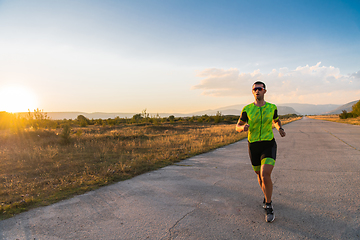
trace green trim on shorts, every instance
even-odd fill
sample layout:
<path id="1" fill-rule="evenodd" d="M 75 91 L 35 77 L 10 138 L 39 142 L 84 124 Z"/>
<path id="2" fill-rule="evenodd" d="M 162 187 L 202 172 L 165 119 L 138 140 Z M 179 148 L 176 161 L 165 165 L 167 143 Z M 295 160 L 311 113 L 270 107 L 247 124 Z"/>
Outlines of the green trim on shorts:
<path id="1" fill-rule="evenodd" d="M 261 170 L 261 166 L 265 164 L 268 164 L 274 166 L 275 164 L 275 160 L 272 158 L 265 158 L 261 160 L 261 165 L 257 166 L 252 166 L 254 171 L 257 172 Z"/>
<path id="2" fill-rule="evenodd" d="M 256 172 L 260 171 L 261 167 L 262 166 L 252 166 L 254 171 Z"/>
<path id="3" fill-rule="evenodd" d="M 265 158 L 261 160 L 261 165 L 268 164 L 274 166 L 275 164 L 275 160 L 272 158 Z"/>

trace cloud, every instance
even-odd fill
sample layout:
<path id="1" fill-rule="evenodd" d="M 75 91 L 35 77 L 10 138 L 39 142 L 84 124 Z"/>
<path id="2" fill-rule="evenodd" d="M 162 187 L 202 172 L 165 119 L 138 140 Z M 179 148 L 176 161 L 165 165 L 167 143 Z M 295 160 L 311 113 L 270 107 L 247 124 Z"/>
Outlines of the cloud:
<path id="1" fill-rule="evenodd" d="M 360 71 L 359 71 L 357 72 L 356 72 L 350 75 L 351 78 L 353 79 L 357 79 L 359 82 L 360 78 Z"/>
<path id="2" fill-rule="evenodd" d="M 349 90 L 356 90 L 360 89 L 360 71 L 354 73 L 349 75 L 341 75 L 339 68 L 322 66 L 320 61 L 315 66 L 300 66 L 293 70 L 287 68 L 273 69 L 270 73 L 264 74 L 257 70 L 251 73 L 240 73 L 238 69 L 232 68 L 227 70 L 214 68 L 206 69 L 197 73 L 197 76 L 203 78 L 199 84 L 192 87 L 192 89 L 196 89 L 203 90 L 202 94 L 217 97 L 242 97 L 252 95 L 250 90 L 253 83 L 258 80 L 265 82 L 268 90 L 272 98 L 281 101 L 286 101 L 290 99 L 293 101 L 305 102 L 307 96 L 312 96 L 312 99 L 316 95 L 329 98 L 333 97 L 335 92 L 345 92 Z"/>
<path id="3" fill-rule="evenodd" d="M 205 95 L 220 96 L 238 96 L 240 92 L 240 94 L 246 94 L 246 91 L 252 86 L 250 85 L 262 76 L 259 70 L 257 70 L 251 73 L 239 73 L 239 69 L 230 69 L 228 70 L 212 68 L 210 69 L 206 69 L 198 73 L 197 76 L 204 78 L 201 83 L 192 87 L 192 89 L 201 89 L 206 90 L 202 93 Z"/>

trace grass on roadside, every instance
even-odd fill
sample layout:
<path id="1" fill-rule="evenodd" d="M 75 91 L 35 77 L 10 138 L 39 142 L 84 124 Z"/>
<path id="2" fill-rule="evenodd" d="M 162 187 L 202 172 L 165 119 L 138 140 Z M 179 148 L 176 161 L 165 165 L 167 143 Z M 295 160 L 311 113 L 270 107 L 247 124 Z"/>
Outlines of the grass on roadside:
<path id="1" fill-rule="evenodd" d="M 354 118 L 341 119 L 340 120 L 339 115 L 317 115 L 315 116 L 306 116 L 309 118 L 323 120 L 335 122 L 350 124 L 355 125 L 360 125 L 360 117 Z"/>
<path id="2" fill-rule="evenodd" d="M 123 125 L 111 127 L 93 126 L 72 129 L 71 144 L 61 144 L 61 130 L 30 130 L 15 134 L 5 130 L 0 132 L 0 219 L 4 219 L 35 207 L 48 205 L 75 195 L 80 194 L 117 181 L 128 179 L 140 174 L 166 166 L 195 155 L 206 152 L 216 148 L 230 144 L 246 137 L 246 133 L 236 133 L 234 124 L 223 124 L 215 125 L 183 124 L 144 125 L 140 126 L 128 125 Z M 299 118 L 285 120 L 284 123 L 299 119 Z"/>

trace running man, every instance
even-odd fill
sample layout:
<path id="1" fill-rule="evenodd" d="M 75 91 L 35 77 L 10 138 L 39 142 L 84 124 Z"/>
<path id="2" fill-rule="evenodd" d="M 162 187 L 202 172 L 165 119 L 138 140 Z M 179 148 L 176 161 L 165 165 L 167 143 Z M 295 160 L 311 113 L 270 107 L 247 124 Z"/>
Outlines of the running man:
<path id="1" fill-rule="evenodd" d="M 273 184 L 271 178 L 271 174 L 275 164 L 277 147 L 272 130 L 272 124 L 274 123 L 275 128 L 279 131 L 281 138 L 286 135 L 278 115 L 276 105 L 264 101 L 264 96 L 266 92 L 266 87 L 263 82 L 257 81 L 252 85 L 252 90 L 255 100 L 254 102 L 244 107 L 236 127 L 236 131 L 240 132 L 244 131 L 248 131 L 248 141 L 249 155 L 252 163 L 253 169 L 257 175 L 259 184 L 263 192 L 264 196 L 263 207 L 266 211 L 265 221 L 270 222 L 274 221 L 275 217 L 272 204 L 272 199 Z"/>

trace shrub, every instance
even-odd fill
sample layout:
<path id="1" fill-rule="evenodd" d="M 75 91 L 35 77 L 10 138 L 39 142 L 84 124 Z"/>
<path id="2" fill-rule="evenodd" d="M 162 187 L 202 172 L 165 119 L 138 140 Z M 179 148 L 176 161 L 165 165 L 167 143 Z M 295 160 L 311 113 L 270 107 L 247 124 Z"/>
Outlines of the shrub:
<path id="1" fill-rule="evenodd" d="M 209 122 L 209 123 L 213 121 L 214 119 L 210 116 L 209 116 L 206 114 L 202 115 L 198 120 L 198 122 Z"/>
<path id="2" fill-rule="evenodd" d="M 345 119 L 354 117 L 353 113 L 351 112 L 347 112 L 346 110 L 342 110 L 342 112 L 343 113 L 339 114 L 340 119 Z"/>
<path id="3" fill-rule="evenodd" d="M 354 117 L 360 116 L 360 100 L 352 106 L 352 113 Z"/>
<path id="4" fill-rule="evenodd" d="M 60 138 L 60 142 L 62 145 L 66 145 L 70 143 L 71 141 L 70 135 L 71 131 L 71 128 L 69 124 L 65 124 L 63 127 L 62 133 L 60 134 L 61 140 Z"/>
<path id="5" fill-rule="evenodd" d="M 47 113 L 44 113 L 43 110 L 39 110 L 38 108 L 33 110 L 35 111 L 31 113 L 29 109 L 26 118 L 29 126 L 36 130 L 40 128 L 45 128 L 49 122 L 49 118 L 50 119 L 47 115 Z"/>
<path id="6" fill-rule="evenodd" d="M 134 123 L 135 122 L 138 123 L 142 118 L 141 114 L 137 114 L 133 115 L 132 119 Z"/>
<path id="7" fill-rule="evenodd" d="M 168 118 L 170 122 L 170 123 L 174 123 L 175 118 L 174 115 L 170 115 Z"/>
<path id="8" fill-rule="evenodd" d="M 142 118 L 146 120 L 144 121 L 147 122 L 149 121 L 149 116 L 150 116 L 148 112 L 147 114 L 147 109 L 144 109 L 141 114 Z"/>
<path id="9" fill-rule="evenodd" d="M 347 110 L 342 110 L 342 112 L 343 113 L 339 114 L 339 118 L 341 119 L 354 118 L 360 116 L 360 100 L 352 106 L 352 111 L 350 112 L 345 111 Z"/>
<path id="10" fill-rule="evenodd" d="M 90 120 L 84 116 L 82 115 L 78 115 L 77 117 L 77 121 L 78 121 L 80 126 L 83 127 L 85 127 L 90 124 Z"/>
<path id="11" fill-rule="evenodd" d="M 76 131 L 76 136 L 81 136 L 82 132 L 83 133 L 82 129 L 80 129 Z"/>
<path id="12" fill-rule="evenodd" d="M 99 125 L 103 125 L 103 120 L 102 119 L 98 119 L 94 122 L 97 122 L 94 124 Z"/>
<path id="13" fill-rule="evenodd" d="M 217 111 L 216 116 L 215 114 L 214 120 L 216 124 L 220 123 L 222 120 L 222 116 L 221 112 Z"/>
<path id="14" fill-rule="evenodd" d="M 285 120 L 286 119 L 299 117 L 302 115 L 292 114 L 284 114 L 286 115 L 281 115 L 278 117 L 282 120 Z"/>

